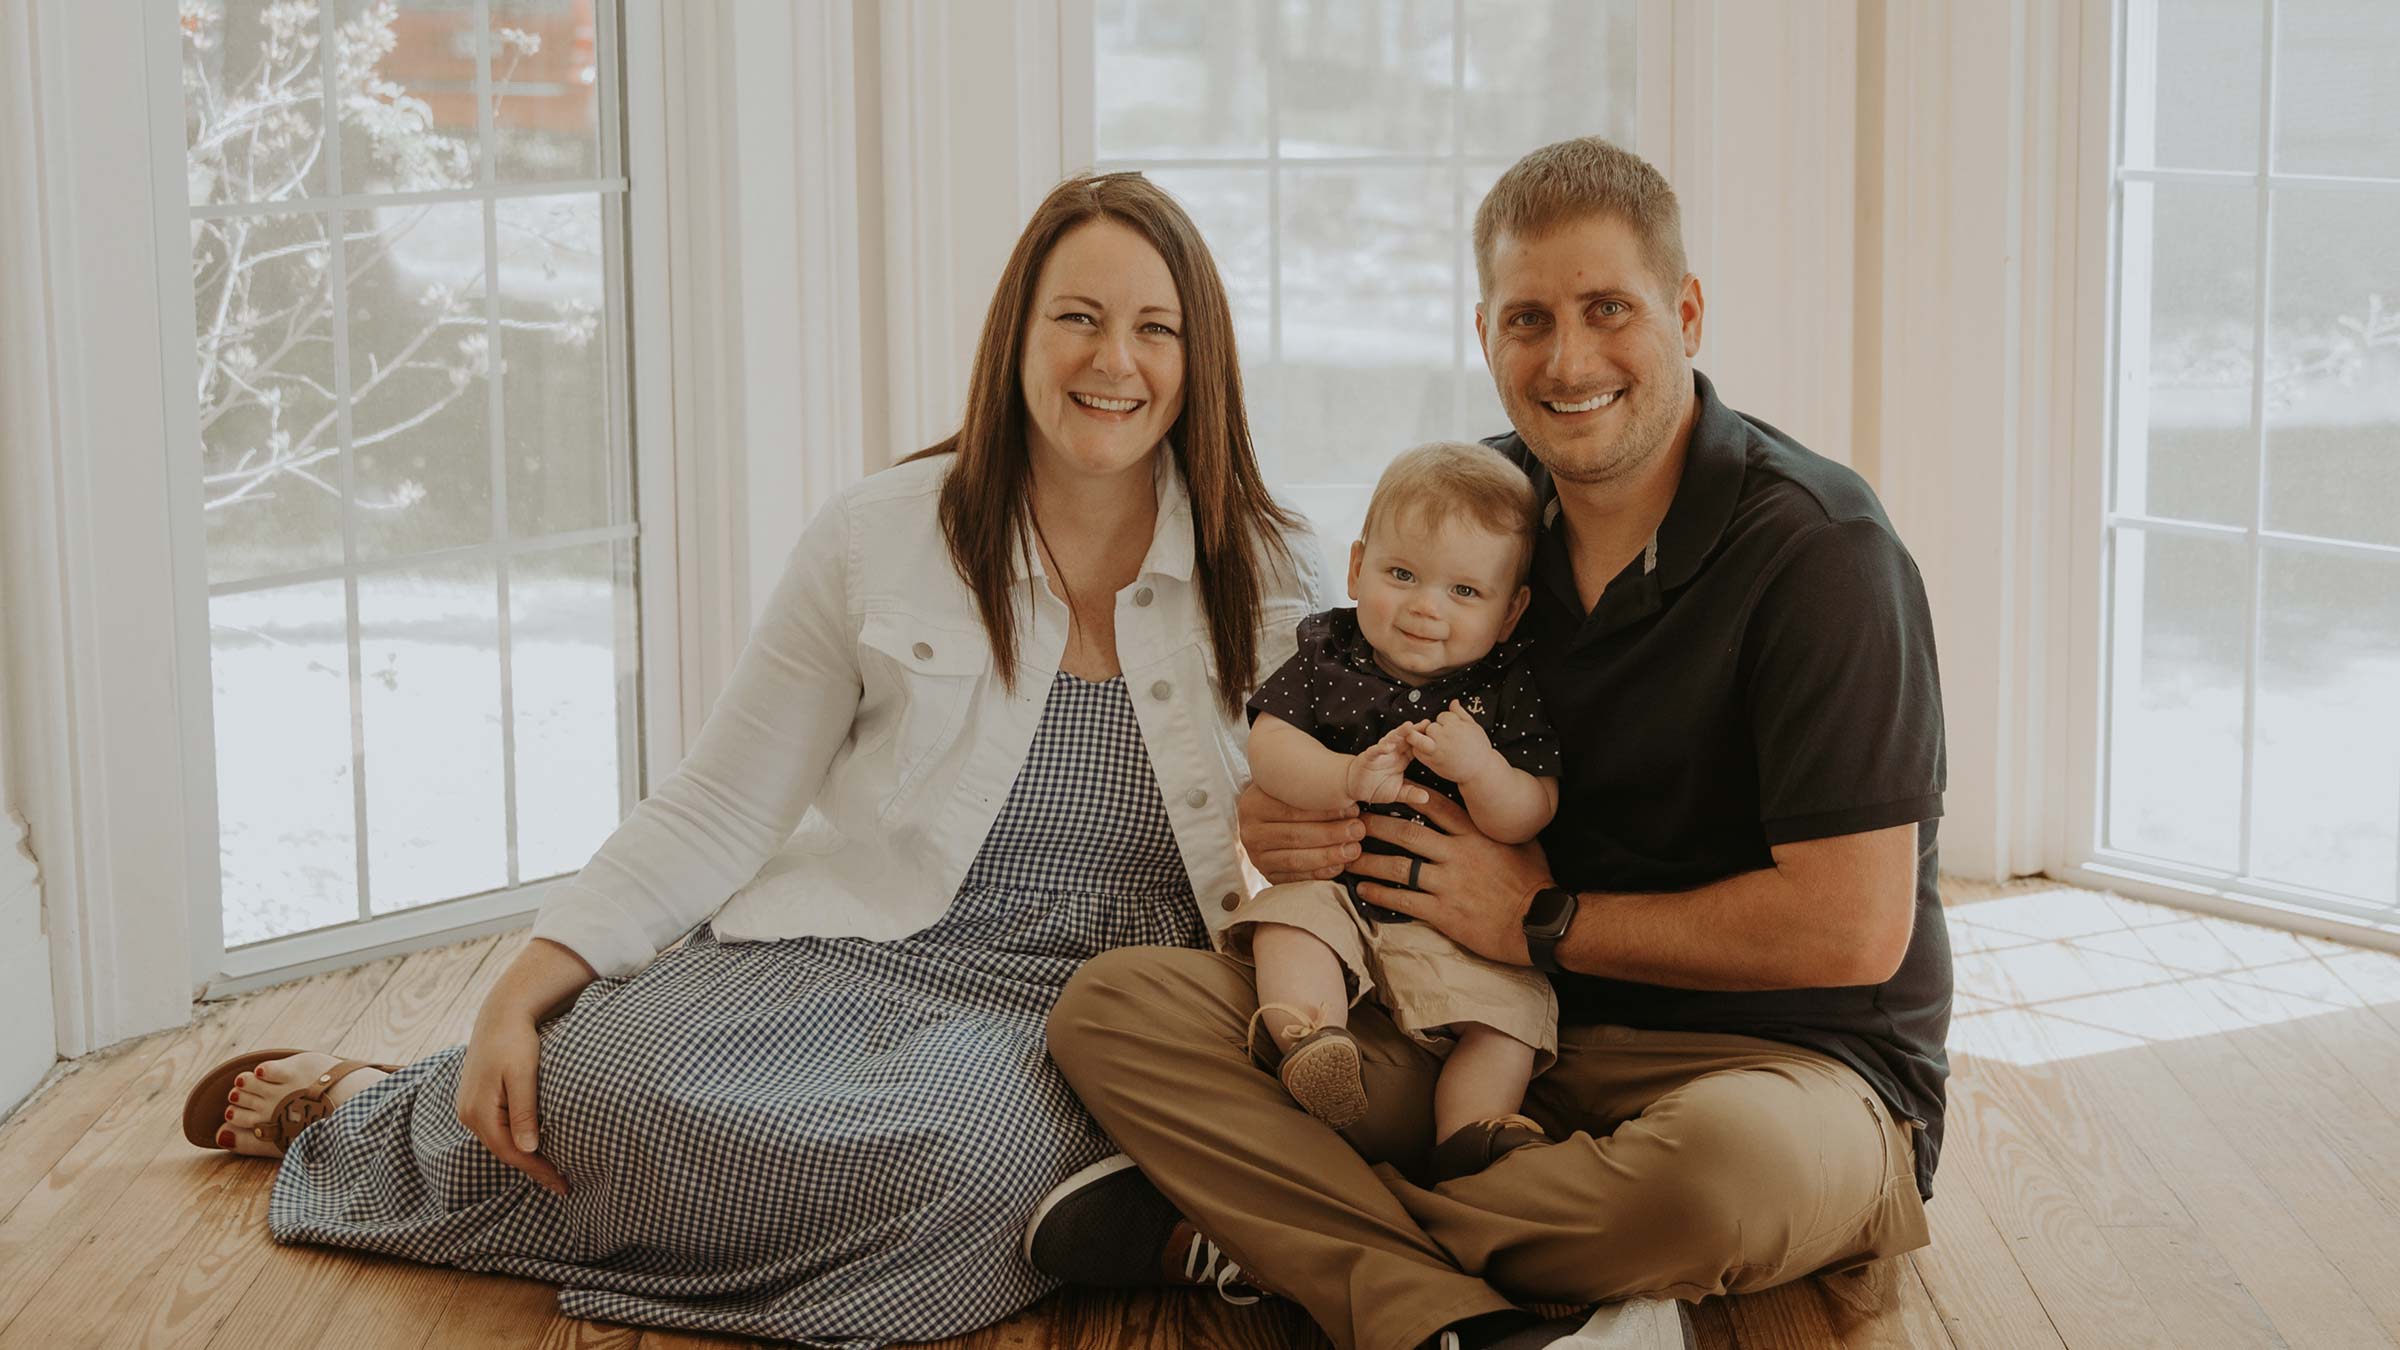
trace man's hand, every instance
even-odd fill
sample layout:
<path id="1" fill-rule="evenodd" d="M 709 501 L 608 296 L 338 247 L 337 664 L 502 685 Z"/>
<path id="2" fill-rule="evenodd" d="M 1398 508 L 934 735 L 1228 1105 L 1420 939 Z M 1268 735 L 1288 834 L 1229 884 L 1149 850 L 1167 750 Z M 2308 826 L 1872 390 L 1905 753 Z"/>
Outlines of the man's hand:
<path id="1" fill-rule="evenodd" d="M 1251 865 L 1271 884 L 1310 880 L 1330 880 L 1340 876 L 1359 855 L 1363 829 L 1356 804 L 1335 811 L 1307 811 L 1291 806 L 1252 784 L 1239 795 L 1237 806 L 1241 843 Z"/>
<path id="2" fill-rule="evenodd" d="M 1494 749 L 1484 728 L 1454 699 L 1447 710 L 1431 721 L 1411 723 L 1406 743 L 1414 757 L 1447 779 L 1463 785 L 1476 780 L 1495 769 L 1508 769 L 1507 760 Z"/>
<path id="3" fill-rule="evenodd" d="M 1352 757 L 1343 788 L 1354 800 L 1364 803 L 1404 802 L 1412 806 L 1419 805 L 1431 795 L 1426 788 L 1407 783 L 1406 770 L 1415 757 L 1411 749 L 1412 738 L 1425 723 L 1410 723 L 1394 729 L 1374 745 Z"/>
<path id="4" fill-rule="evenodd" d="M 1347 870 L 1377 880 L 1360 883 L 1360 897 L 1430 923 L 1465 948 L 1504 964 L 1530 965 L 1521 925 L 1525 910 L 1536 890 L 1554 884 L 1540 844 L 1502 845 L 1477 830 L 1464 807 L 1437 794 L 1416 808 L 1433 826 L 1376 815 L 1365 817 L 1366 831 L 1423 859 L 1414 890 L 1407 889 L 1411 858 L 1381 854 L 1361 855 Z"/>

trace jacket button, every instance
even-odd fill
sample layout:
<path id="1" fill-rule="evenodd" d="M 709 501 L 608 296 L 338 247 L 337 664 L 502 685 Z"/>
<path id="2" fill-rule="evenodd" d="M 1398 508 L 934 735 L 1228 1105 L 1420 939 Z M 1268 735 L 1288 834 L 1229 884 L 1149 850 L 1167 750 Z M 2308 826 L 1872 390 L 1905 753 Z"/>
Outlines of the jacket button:
<path id="1" fill-rule="evenodd" d="M 1196 788 L 1187 793 L 1186 799 L 1189 805 L 1195 808 L 1204 807 L 1208 801 L 1208 794 L 1205 790 Z"/>
<path id="2" fill-rule="evenodd" d="M 913 655 L 920 660 L 929 660 L 933 655 L 933 649 L 928 643 L 918 642 L 912 648 Z"/>
<path id="3" fill-rule="evenodd" d="M 1134 604 L 1138 607 L 1148 607 L 1153 601 L 1155 592 L 1150 588 L 1146 586 L 1137 589 L 1133 597 Z"/>
<path id="4" fill-rule="evenodd" d="M 1238 892 L 1227 892 L 1221 899 L 1220 904 L 1222 911 L 1231 912 L 1237 909 L 1242 899 Z"/>
<path id="5" fill-rule="evenodd" d="M 1150 688 L 1150 692 L 1155 701 L 1166 701 L 1172 695 L 1172 685 L 1163 679 L 1154 683 Z"/>
<path id="6" fill-rule="evenodd" d="M 1416 703 L 1422 700 L 1422 690 L 1412 688 L 1408 693 L 1407 698 L 1410 703 Z"/>

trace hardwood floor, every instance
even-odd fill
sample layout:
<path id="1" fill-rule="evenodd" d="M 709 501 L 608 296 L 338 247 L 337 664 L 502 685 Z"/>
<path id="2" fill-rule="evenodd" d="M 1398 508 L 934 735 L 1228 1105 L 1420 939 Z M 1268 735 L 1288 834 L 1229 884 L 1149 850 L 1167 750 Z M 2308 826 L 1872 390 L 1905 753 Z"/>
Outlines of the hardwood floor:
<path id="1" fill-rule="evenodd" d="M 1952 1104 L 1929 1249 L 1850 1278 L 1814 1280 L 1693 1309 L 1701 1344 L 1716 1350 L 2087 1347 L 2387 1347 L 2400 1345 L 2400 958 L 2034 881 L 1999 887 L 1950 884 L 1948 917 L 1959 970 Z M 212 1006 L 193 1025 L 86 1058 L 0 1127 L 0 1346 L 579 1346 L 690 1350 L 746 1344 L 561 1319 L 546 1285 L 323 1250 L 275 1247 L 262 1232 L 270 1168 L 191 1149 L 180 1138 L 177 1110 L 194 1073 L 245 1046 L 328 1044 L 348 1056 L 401 1060 L 461 1039 L 479 999 L 523 936 L 509 934 L 344 971 Z M 1234 1309 L 1202 1294 L 1117 1295 L 1061 1294 L 948 1350 L 1167 1350 L 1322 1346 L 1323 1342 L 1288 1304 Z"/>

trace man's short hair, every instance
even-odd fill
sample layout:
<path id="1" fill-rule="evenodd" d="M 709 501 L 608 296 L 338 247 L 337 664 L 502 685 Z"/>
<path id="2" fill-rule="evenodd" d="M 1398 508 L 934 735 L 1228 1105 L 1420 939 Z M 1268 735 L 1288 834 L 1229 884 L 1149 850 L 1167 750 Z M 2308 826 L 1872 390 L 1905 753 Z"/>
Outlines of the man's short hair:
<path id="1" fill-rule="evenodd" d="M 1601 137 L 1590 136 L 1553 143 L 1528 153 L 1502 174 L 1481 202 L 1474 219 L 1473 242 L 1481 297 L 1490 299 L 1495 242 L 1503 231 L 1520 240 L 1537 238 L 1552 230 L 1593 215 L 1610 215 L 1625 221 L 1639 238 L 1647 261 L 1666 295 L 1672 297 L 1687 271 L 1677 198 L 1664 177 L 1649 162 Z"/>
<path id="2" fill-rule="evenodd" d="M 1529 570 L 1534 538 L 1539 526 L 1539 508 L 1532 482 L 1513 462 L 1485 445 L 1439 440 L 1409 449 L 1396 456 L 1381 475 L 1371 498 L 1361 530 L 1362 539 L 1371 537 L 1378 527 L 1404 517 L 1415 523 L 1462 515 L 1492 533 L 1517 539 L 1521 545 L 1513 580 L 1521 584 Z"/>

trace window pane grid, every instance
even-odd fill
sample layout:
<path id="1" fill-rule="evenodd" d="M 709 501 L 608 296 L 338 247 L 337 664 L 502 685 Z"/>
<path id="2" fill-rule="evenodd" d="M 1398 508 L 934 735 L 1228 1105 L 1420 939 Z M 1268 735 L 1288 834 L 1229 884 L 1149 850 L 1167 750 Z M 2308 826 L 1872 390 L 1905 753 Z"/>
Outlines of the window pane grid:
<path id="1" fill-rule="evenodd" d="M 515 184 L 481 183 L 471 187 L 408 192 L 289 197 L 252 203 L 224 203 L 192 206 L 191 215 L 194 220 L 267 217 L 340 209 L 356 210 L 415 205 L 441 205 L 564 195 L 622 193 L 627 185 L 622 177 L 570 181 Z"/>
<path id="2" fill-rule="evenodd" d="M 2400 715 L 2385 710 L 2400 682 L 2400 540 L 2374 537 L 2389 512 L 2370 443 L 2400 437 L 2391 386 L 2400 368 L 2376 354 L 2394 341 L 2371 298 L 2361 319 L 2340 287 L 2372 267 L 2325 264 L 2385 250 L 2354 242 L 2379 231 L 2368 216 L 2322 202 L 2376 202 L 2400 188 L 2398 178 L 2278 170 L 2296 63 L 2322 63 L 2342 16 L 2317 4 L 2315 50 L 2288 44 L 2290 0 L 2257 0 L 2254 167 L 2151 166 L 2158 129 L 2149 103 L 2174 76 L 2153 59 L 2168 21 L 2219 22 L 2243 0 L 2127 0 L 2117 199 L 2116 383 L 2108 491 L 2100 853 L 2161 874 L 2381 923 L 2400 913 Z M 2221 377 L 2241 371 L 2247 480 L 2238 517 L 2201 519 L 2175 507 L 2238 501 L 2225 490 L 2201 491 L 2195 475 L 2223 458 L 2175 448 L 2202 407 L 2227 408 Z M 2171 185 L 2247 197 L 2246 278 L 2194 252 L 2193 236 L 2224 231 L 2223 212 L 2207 208 L 2153 224 Z M 2245 287 L 2244 335 L 2235 338 L 2186 298 Z M 2350 145 L 2328 124 L 2311 128 L 2316 169 Z M 2292 216 L 2293 194 L 2327 193 L 2305 226 Z"/>
<path id="3" fill-rule="evenodd" d="M 187 110 L 204 381 L 202 426 L 212 443 L 210 607 L 216 691 L 226 946 L 233 948 L 493 894 L 578 864 L 639 792 L 638 650 L 623 300 L 622 165 L 613 6 L 577 28 L 573 14 L 494 0 L 373 7 L 358 0 L 275 6 L 238 0 L 186 27 L 186 75 L 243 97 L 272 86 L 242 77 L 243 66 L 275 72 L 298 114 L 275 110 L 299 173 L 261 173 L 272 157 L 253 147 L 232 173 L 203 160 L 224 143 L 209 130 L 227 103 L 212 90 Z M 298 389 L 322 396 L 324 444 L 279 429 Z M 570 71 L 570 79 L 496 80 L 495 51 L 519 67 Z M 324 699 L 295 697 L 311 681 L 343 690 L 338 729 Z M 242 393 L 211 410 L 206 381 L 219 374 Z M 268 265 L 290 271 L 280 295 L 245 274 Z M 543 774 L 528 778 L 522 731 L 537 731 Z M 337 783 L 347 808 L 338 827 L 318 807 Z M 362 64 L 382 86 L 344 100 Z M 304 521 L 329 496 L 315 549 Z M 529 867 L 529 821 L 549 871 Z M 205 293 L 210 264 L 221 264 L 221 290 Z M 278 698 L 316 718 L 278 717 Z M 324 361 L 314 385 L 303 357 Z"/>
<path id="4" fill-rule="evenodd" d="M 1422 440 L 1487 435 L 1507 428 L 1472 343 L 1473 266 L 1468 234 L 1475 193 L 1542 140 L 1595 131 L 1632 142 L 1638 4 L 1624 0 L 1284 0 L 1210 5 L 1102 0 L 1093 8 L 1094 168 L 1144 171 L 1185 202 L 1211 243 L 1235 303 L 1253 430 L 1270 483 L 1316 523 L 1330 563 L 1342 570 L 1372 482 L 1392 453 Z"/>

